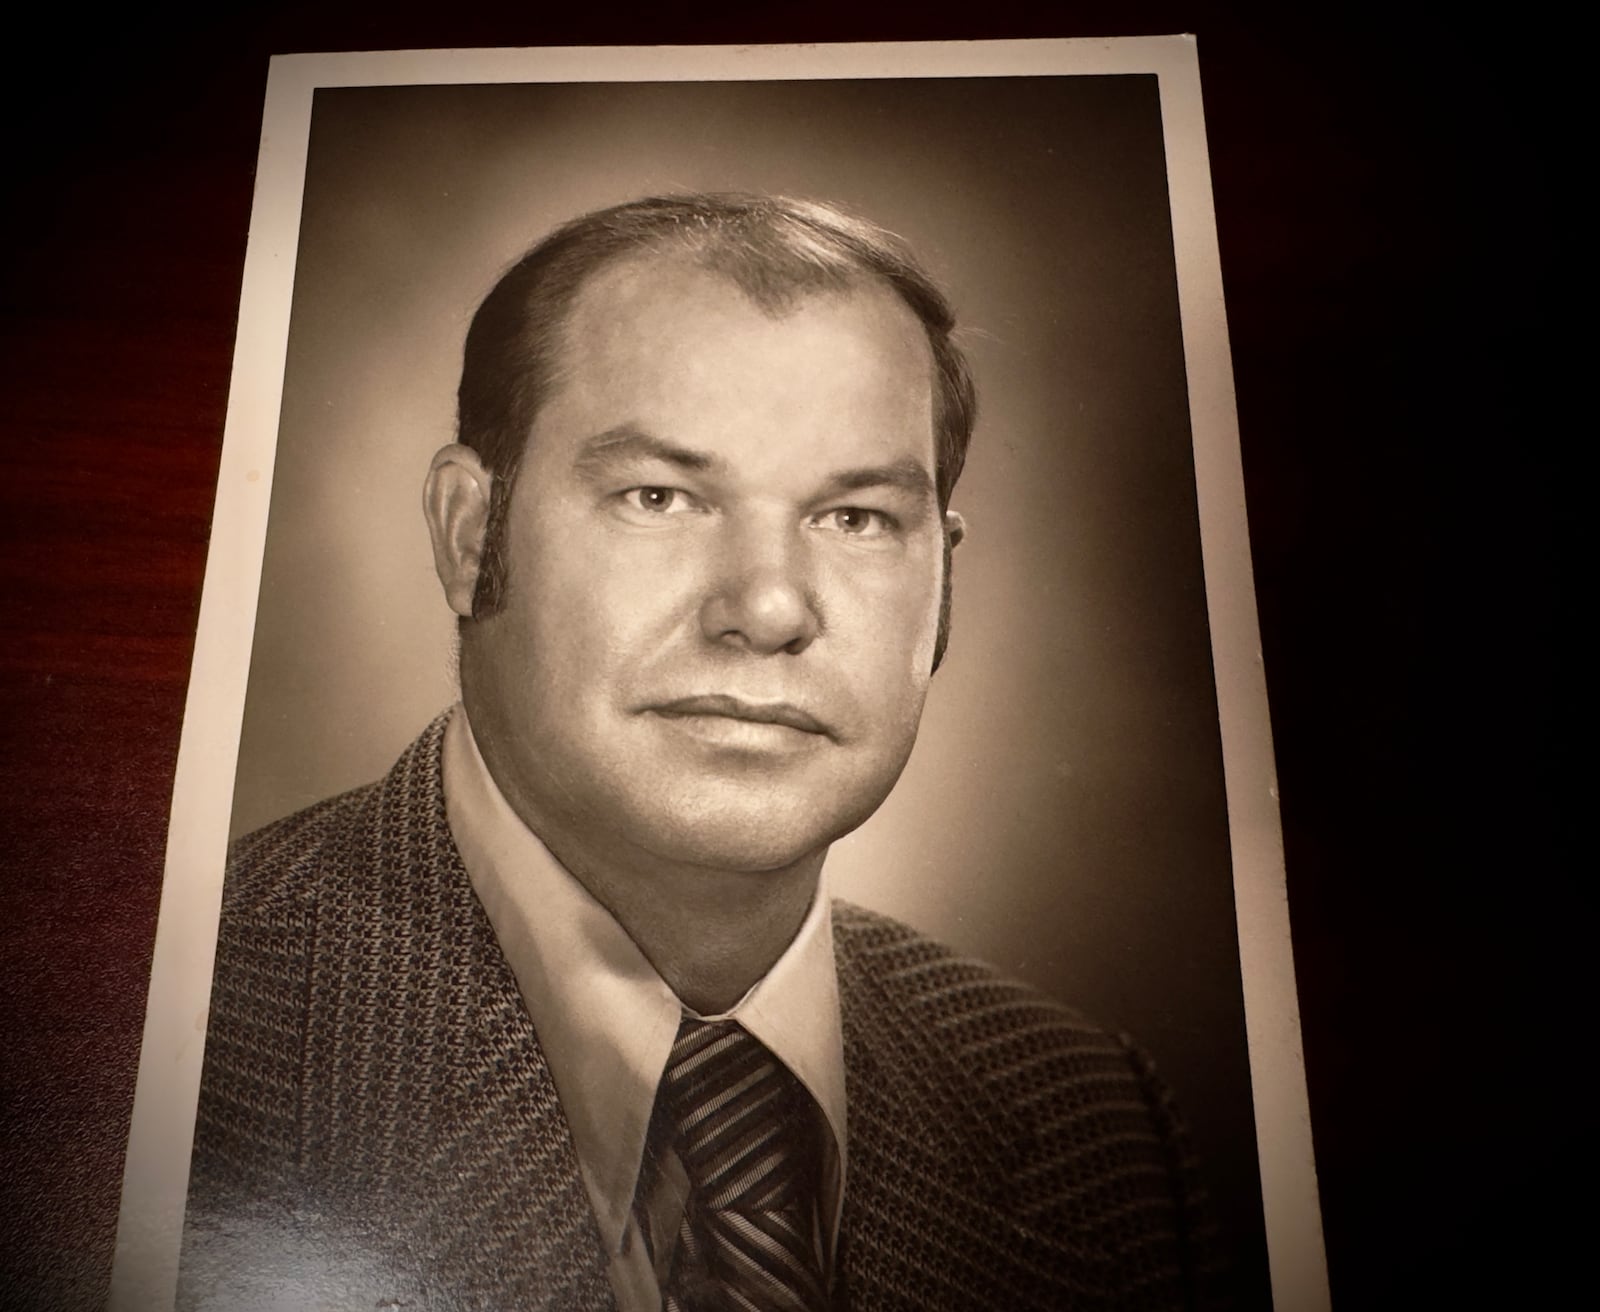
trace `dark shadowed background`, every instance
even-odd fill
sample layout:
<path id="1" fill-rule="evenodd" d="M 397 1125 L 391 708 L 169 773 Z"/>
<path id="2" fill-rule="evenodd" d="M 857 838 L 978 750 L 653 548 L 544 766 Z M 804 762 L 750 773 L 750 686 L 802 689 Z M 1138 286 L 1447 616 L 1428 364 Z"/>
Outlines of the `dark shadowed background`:
<path id="1" fill-rule="evenodd" d="M 1569 76 L 1545 44 L 1394 8 L 1165 3 L 1039 7 L 996 0 L 968 12 L 826 4 L 573 7 L 322 4 L 187 14 L 32 11 L 4 79 L 7 204 L 0 206 L 0 1073 L 0 1307 L 90 1309 L 104 1303 L 154 928 L 166 822 L 220 444 L 266 70 L 271 51 L 537 44 L 850 40 L 1197 32 L 1283 815 L 1311 1112 L 1334 1298 L 1338 1307 L 1547 1306 L 1562 1253 L 1584 1251 L 1547 1212 L 1537 1162 L 1564 1162 L 1583 1125 L 1559 1095 L 1573 1059 L 1553 1020 L 1573 989 L 1553 932 L 1575 848 L 1554 735 L 1556 602 L 1563 515 L 1551 488 L 1577 424 L 1555 413 L 1554 295 L 1573 281 L 1554 224 L 1548 156 Z M 988 669 L 974 591 L 980 556 L 1025 533 L 984 511 L 960 563 L 957 641 L 930 714 Z M 1013 460 L 990 405 L 963 500 Z M 974 322 L 958 242 L 921 241 Z M 969 925 L 954 935 L 991 952 L 993 926 Z M 950 194 L 901 225 L 920 238 Z M 492 277 L 493 250 L 481 247 L 471 276 Z M 1022 347 L 1005 323 L 985 325 L 1011 351 Z M 830 187 L 869 210 L 875 193 Z M 1010 704 L 978 707 L 1017 728 Z M 1071 986 L 1079 1004 L 1128 1021 Z M 1022 663 L 1068 658 L 1035 646 Z M 989 169 L 987 140 L 968 167 Z M 1003 809 L 998 789 L 972 804 Z"/>

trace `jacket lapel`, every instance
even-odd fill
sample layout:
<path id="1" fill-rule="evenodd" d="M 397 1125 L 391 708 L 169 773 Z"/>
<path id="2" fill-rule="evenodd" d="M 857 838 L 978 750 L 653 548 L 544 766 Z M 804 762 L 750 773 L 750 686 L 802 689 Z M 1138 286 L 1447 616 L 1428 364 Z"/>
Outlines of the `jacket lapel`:
<path id="1" fill-rule="evenodd" d="M 430 1284 L 466 1305 L 612 1309 L 605 1258 L 559 1099 L 518 989 L 456 850 L 445 813 L 440 760 L 443 718 L 403 756 L 389 776 L 366 797 L 353 825 L 330 841 L 311 972 L 312 1022 L 307 1038 L 302 1160 L 327 1194 L 350 1202 L 352 1211 L 381 1218 L 384 1247 L 405 1253 Z"/>
<path id="2" fill-rule="evenodd" d="M 885 1312 L 992 1306 L 986 1275 L 966 1260 L 986 1237 L 976 1233 L 993 1212 L 983 1204 L 995 1180 L 980 1164 L 985 1128 L 951 1095 L 941 1074 L 949 1058 L 938 1050 L 926 1017 L 906 1014 L 893 974 L 907 968 L 896 940 L 859 920 L 855 909 L 835 903 L 835 937 L 845 1044 L 849 1137 L 849 1164 L 841 1233 L 842 1305 Z"/>

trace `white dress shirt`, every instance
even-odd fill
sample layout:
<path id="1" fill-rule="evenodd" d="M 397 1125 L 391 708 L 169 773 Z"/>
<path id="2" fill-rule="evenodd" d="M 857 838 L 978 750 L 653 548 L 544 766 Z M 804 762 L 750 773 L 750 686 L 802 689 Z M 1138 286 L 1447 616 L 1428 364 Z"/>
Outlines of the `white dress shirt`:
<path id="1" fill-rule="evenodd" d="M 476 745 L 464 708 L 457 706 L 447 727 L 443 752 L 444 789 L 450 828 L 476 892 L 519 985 L 571 1129 L 576 1155 L 610 1261 L 610 1278 L 622 1312 L 658 1312 L 669 1247 L 651 1260 L 634 1204 L 655 1093 L 683 1016 L 691 1015 L 619 924 L 519 819 L 496 785 Z M 802 1082 L 821 1109 L 832 1139 L 824 1171 L 823 1230 L 835 1244 L 844 1184 L 846 1132 L 843 1049 L 829 898 L 822 882 L 796 937 L 766 975 L 729 1011 L 706 1019 L 734 1019 L 767 1047 Z M 687 1186 L 681 1165 L 673 1159 L 646 1205 L 653 1234 L 675 1236 Z"/>

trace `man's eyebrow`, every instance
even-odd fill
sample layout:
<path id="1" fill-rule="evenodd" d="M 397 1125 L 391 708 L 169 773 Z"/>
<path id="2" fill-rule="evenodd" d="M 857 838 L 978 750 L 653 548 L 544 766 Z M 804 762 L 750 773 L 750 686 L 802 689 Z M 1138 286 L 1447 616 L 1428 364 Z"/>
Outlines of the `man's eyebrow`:
<path id="1" fill-rule="evenodd" d="M 844 470 L 829 477 L 827 485 L 831 493 L 883 487 L 894 488 L 914 495 L 931 497 L 936 493 L 933 479 L 920 461 L 908 456 L 888 464 Z"/>
<path id="2" fill-rule="evenodd" d="M 697 471 L 709 469 L 718 462 L 713 456 L 677 445 L 628 424 L 623 424 L 588 438 L 580 446 L 574 458 L 574 466 L 580 473 L 591 474 L 603 472 L 620 462 L 641 459 L 655 459 L 684 469 Z"/>
<path id="3" fill-rule="evenodd" d="M 628 460 L 655 459 L 685 470 L 702 471 L 713 469 L 722 463 L 716 456 L 677 445 L 629 424 L 622 424 L 584 440 L 573 459 L 576 471 L 591 476 L 605 473 Z M 888 487 L 919 497 L 934 497 L 935 487 L 931 476 L 921 461 L 909 456 L 885 464 L 844 469 L 825 477 L 823 495 L 832 496 L 843 492 Z"/>

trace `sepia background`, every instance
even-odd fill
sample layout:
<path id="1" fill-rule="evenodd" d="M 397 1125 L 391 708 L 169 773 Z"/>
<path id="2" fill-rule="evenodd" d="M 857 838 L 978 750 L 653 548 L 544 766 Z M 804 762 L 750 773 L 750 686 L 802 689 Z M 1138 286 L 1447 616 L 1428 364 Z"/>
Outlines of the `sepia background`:
<path id="1" fill-rule="evenodd" d="M 500 86 L 319 90 L 315 104 L 277 462 L 232 826 L 235 835 L 376 776 L 454 695 L 452 617 L 439 594 L 419 505 L 422 479 L 434 449 L 453 438 L 453 399 L 466 323 L 497 275 L 543 233 L 575 214 L 652 192 L 709 189 L 777 191 L 832 200 L 905 236 L 953 297 L 980 389 L 980 421 L 955 504 L 970 530 L 956 558 L 953 645 L 930 698 L 920 742 L 899 788 L 873 821 L 836 846 L 828 864 L 837 894 L 898 916 L 1138 1038 L 1178 1093 L 1238 1258 L 1247 1306 L 1266 1305 L 1265 1263 L 1227 835 L 1157 89 L 1153 76 L 952 80 Z"/>

